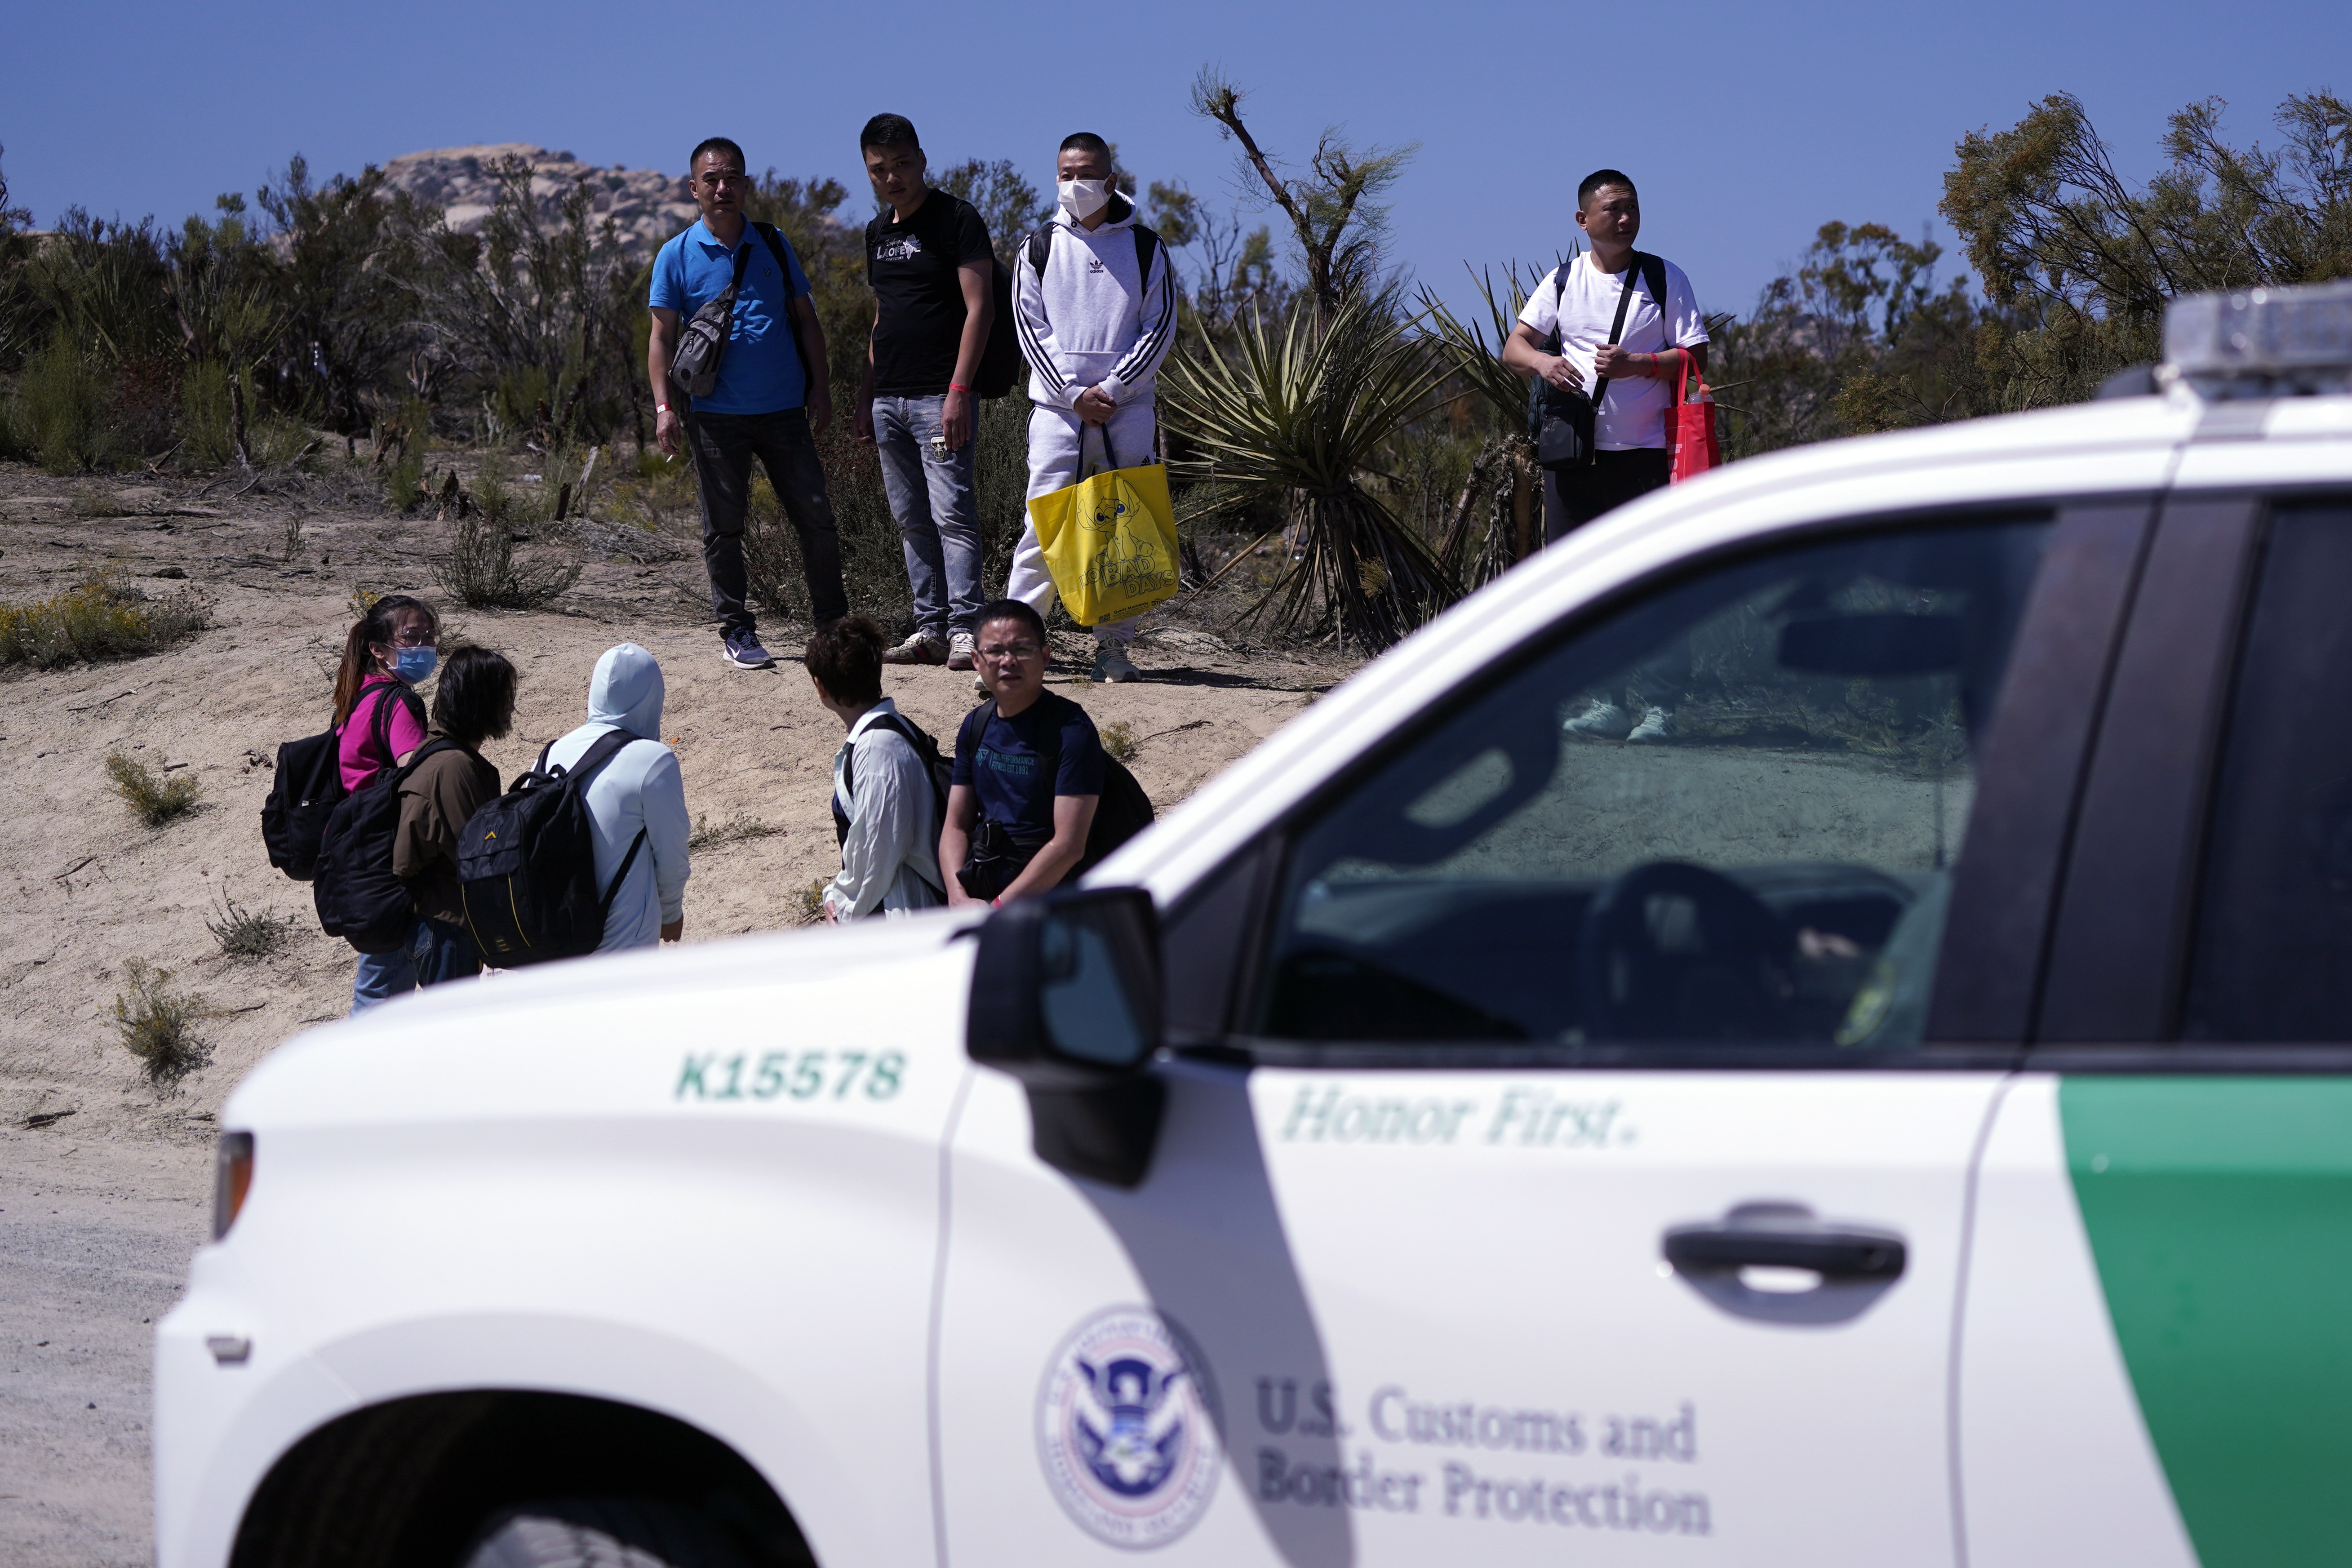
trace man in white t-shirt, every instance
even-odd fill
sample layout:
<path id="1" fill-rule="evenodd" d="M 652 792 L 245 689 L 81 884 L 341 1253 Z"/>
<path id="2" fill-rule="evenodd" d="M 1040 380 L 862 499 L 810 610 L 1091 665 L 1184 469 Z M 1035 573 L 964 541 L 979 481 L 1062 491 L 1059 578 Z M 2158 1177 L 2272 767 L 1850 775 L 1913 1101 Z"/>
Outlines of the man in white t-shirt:
<path id="1" fill-rule="evenodd" d="M 1590 249 L 1547 278 L 1525 306 L 1500 357 L 1513 369 L 1567 390 L 1589 390 L 1601 375 L 1608 379 L 1597 410 L 1594 463 L 1549 473 L 1546 484 L 1545 534 L 1548 543 L 1628 500 L 1669 482 L 1664 419 L 1687 353 L 1694 370 L 1705 369 L 1708 336 L 1687 277 L 1669 260 L 1637 267 L 1634 245 L 1641 221 L 1637 193 L 1628 176 L 1612 168 L 1591 174 L 1579 187 L 1577 218 Z M 1622 293 L 1629 293 L 1622 331 L 1613 345 L 1610 340 Z M 1558 354 L 1549 349 L 1555 331 L 1561 340 Z M 1662 277 L 1664 298 L 1656 298 L 1654 284 Z"/>
<path id="2" fill-rule="evenodd" d="M 1565 390 L 1585 390 L 1607 378 L 1596 412 L 1593 462 L 1545 472 L 1546 543 L 1670 479 L 1664 418 L 1687 358 L 1693 372 L 1706 366 L 1708 337 L 1689 280 L 1674 263 L 1636 252 L 1641 211 L 1633 182 L 1620 171 L 1602 168 L 1579 185 L 1577 218 L 1590 249 L 1547 278 L 1528 302 L 1501 352 L 1505 364 Z M 1688 680 L 1689 646 L 1679 637 L 1634 671 L 1623 691 L 1595 695 L 1587 711 L 1567 723 L 1574 734 L 1640 744 L 1665 742 L 1675 735 L 1675 710 Z M 1611 341 L 1622 294 L 1622 327 Z M 1560 352 L 1550 351 L 1557 331 Z"/>

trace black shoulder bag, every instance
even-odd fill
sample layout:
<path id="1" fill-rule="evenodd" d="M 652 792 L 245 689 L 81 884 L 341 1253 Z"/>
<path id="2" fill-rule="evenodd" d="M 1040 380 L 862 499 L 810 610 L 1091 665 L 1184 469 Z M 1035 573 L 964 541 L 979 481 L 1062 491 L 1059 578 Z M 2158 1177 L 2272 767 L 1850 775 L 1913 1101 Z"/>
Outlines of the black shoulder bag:
<path id="1" fill-rule="evenodd" d="M 733 275 L 728 289 L 698 309 L 684 328 L 668 373 L 672 384 L 689 397 L 708 396 L 716 387 L 731 332 L 733 310 L 751 253 L 747 243 L 737 249 Z M 794 314 L 790 267 L 779 233 L 770 225 L 754 222 L 747 226 L 757 232 L 777 262 L 783 281 L 783 318 L 803 373 L 804 388 L 810 386 L 810 368 Z"/>
<path id="2" fill-rule="evenodd" d="M 1549 471 L 1588 466 L 1595 461 L 1597 409 L 1609 384 L 1606 375 L 1596 378 L 1590 393 L 1560 388 L 1538 376 L 1535 381 L 1535 405 L 1531 412 L 1538 464 Z M 1637 272 L 1646 279 L 1662 313 L 1665 308 L 1662 262 L 1637 250 L 1628 260 L 1607 346 L 1620 342 Z M 1554 276 L 1556 310 L 1573 260 L 1562 264 Z M 1562 351 L 1562 338 L 1557 328 L 1545 347 L 1556 356 Z"/>

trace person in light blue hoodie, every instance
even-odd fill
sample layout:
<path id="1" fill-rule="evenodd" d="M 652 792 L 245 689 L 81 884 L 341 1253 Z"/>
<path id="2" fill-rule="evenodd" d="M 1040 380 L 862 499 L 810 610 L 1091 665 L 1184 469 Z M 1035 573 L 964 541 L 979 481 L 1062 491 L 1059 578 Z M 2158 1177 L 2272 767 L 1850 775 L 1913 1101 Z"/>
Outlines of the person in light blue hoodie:
<path id="1" fill-rule="evenodd" d="M 654 655 L 638 645 L 625 642 L 605 651 L 595 667 L 589 692 L 587 722 L 552 743 L 545 765 L 572 766 L 603 736 L 616 728 L 635 736 L 587 785 L 586 802 L 594 836 L 594 866 L 599 887 L 608 887 L 641 829 L 646 837 L 622 886 L 614 893 L 598 952 L 616 951 L 681 941 L 691 826 L 676 755 L 659 739 L 665 681 Z"/>

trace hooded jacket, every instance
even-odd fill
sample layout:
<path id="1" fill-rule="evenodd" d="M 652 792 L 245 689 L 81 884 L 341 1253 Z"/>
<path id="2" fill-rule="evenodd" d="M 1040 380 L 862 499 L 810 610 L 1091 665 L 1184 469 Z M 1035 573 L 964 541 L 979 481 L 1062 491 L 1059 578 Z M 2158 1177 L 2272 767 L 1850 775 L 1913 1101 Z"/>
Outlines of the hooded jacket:
<path id="1" fill-rule="evenodd" d="M 632 642 L 609 648 L 598 661 L 590 685 L 587 722 L 553 742 L 545 757 L 549 767 L 575 763 L 599 738 L 616 727 L 639 739 L 621 750 L 587 787 L 586 801 L 595 838 L 594 870 L 600 886 L 608 886 L 641 827 L 647 839 L 611 903 L 599 952 L 655 945 L 662 925 L 681 919 L 691 827 L 676 755 L 658 741 L 666 685 L 654 655 Z"/>
<path id="2" fill-rule="evenodd" d="M 1030 398 L 1038 405 L 1071 411 L 1083 392 L 1099 384 L 1118 405 L 1151 402 L 1160 368 L 1173 343 L 1179 316 L 1167 244 L 1154 247 L 1150 278 L 1138 276 L 1135 208 L 1123 196 L 1113 196 L 1108 220 L 1091 231 L 1059 209 L 1048 226 L 1051 237 L 1043 279 L 1030 262 L 1026 243 L 1013 258 L 1014 312 L 1023 352 L 1032 369 Z"/>

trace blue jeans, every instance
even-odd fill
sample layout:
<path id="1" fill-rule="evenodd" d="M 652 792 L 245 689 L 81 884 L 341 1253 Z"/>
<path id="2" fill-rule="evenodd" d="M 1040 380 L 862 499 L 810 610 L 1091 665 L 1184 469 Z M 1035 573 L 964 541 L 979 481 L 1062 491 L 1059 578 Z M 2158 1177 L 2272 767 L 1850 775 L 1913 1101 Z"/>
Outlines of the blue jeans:
<path id="1" fill-rule="evenodd" d="M 922 397 L 877 396 L 873 403 L 873 426 L 888 500 L 898 527 L 914 603 L 916 629 L 943 637 L 950 630 L 970 632 L 982 603 L 982 547 L 977 515 L 974 468 L 976 434 L 961 449 L 940 453 L 931 443 L 942 427 L 944 395 Z"/>
<path id="2" fill-rule="evenodd" d="M 384 954 L 362 955 L 354 974 L 352 1015 L 418 987 L 479 974 L 480 958 L 468 931 L 464 928 L 421 916 L 415 919 L 407 948 Z"/>

